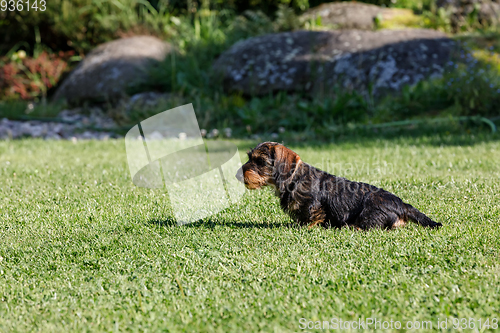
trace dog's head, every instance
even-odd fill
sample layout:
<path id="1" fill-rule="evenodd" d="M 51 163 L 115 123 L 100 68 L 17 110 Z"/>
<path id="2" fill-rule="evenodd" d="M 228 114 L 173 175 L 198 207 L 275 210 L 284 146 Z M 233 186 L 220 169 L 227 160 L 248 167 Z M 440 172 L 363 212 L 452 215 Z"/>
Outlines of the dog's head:
<path id="1" fill-rule="evenodd" d="M 291 174 L 300 160 L 300 158 L 295 152 L 276 142 L 263 142 L 247 153 L 249 158 L 248 162 L 243 165 L 237 172 L 236 177 L 238 180 L 244 182 L 247 189 L 258 189 L 267 185 L 276 185 L 278 182 L 288 178 Z"/>

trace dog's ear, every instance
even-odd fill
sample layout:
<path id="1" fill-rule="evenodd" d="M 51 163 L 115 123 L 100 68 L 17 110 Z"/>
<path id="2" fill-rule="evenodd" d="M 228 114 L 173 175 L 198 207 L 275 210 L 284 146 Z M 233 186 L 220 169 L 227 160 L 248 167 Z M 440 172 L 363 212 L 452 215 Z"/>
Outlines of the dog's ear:
<path id="1" fill-rule="evenodd" d="M 291 173 L 292 168 L 298 163 L 300 159 L 299 155 L 284 146 L 280 144 L 274 145 L 274 167 L 276 172 L 283 177 L 287 178 L 286 176 Z"/>

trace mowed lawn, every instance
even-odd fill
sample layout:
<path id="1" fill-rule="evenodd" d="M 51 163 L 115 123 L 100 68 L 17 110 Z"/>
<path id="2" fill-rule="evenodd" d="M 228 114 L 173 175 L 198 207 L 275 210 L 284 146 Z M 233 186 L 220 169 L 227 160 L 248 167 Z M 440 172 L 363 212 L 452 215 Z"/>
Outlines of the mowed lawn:
<path id="1" fill-rule="evenodd" d="M 205 221 L 179 227 L 173 222 L 166 191 L 136 188 L 130 179 L 123 140 L 100 142 L 57 142 L 32 140 L 0 141 L 0 332 L 134 331 L 239 332 L 287 332 L 314 331 L 318 321 L 355 321 L 372 319 L 403 324 L 428 321 L 437 329 L 437 322 L 448 318 L 448 329 L 454 328 L 450 318 L 472 318 L 476 326 L 488 318 L 491 326 L 500 315 L 500 145 L 498 137 L 444 136 L 398 139 L 346 141 L 338 144 L 290 146 L 307 162 L 350 179 L 368 182 L 391 191 L 444 225 L 440 230 L 429 230 L 413 225 L 395 231 L 311 230 L 296 228 L 280 209 L 277 200 L 269 190 L 247 192 L 240 203 Z M 238 141 L 241 157 L 255 143 Z"/>

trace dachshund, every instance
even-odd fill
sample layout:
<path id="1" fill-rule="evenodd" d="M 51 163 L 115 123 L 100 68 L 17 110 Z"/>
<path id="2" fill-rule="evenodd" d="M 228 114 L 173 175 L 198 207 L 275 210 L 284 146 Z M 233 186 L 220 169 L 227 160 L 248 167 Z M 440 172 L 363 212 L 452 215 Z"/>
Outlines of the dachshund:
<path id="1" fill-rule="evenodd" d="M 279 198 L 282 209 L 301 226 L 313 227 L 318 225 L 328 228 L 352 227 L 357 229 L 366 230 L 373 228 L 393 229 L 404 226 L 410 220 L 426 227 L 434 228 L 441 227 L 442 223 L 437 223 L 411 205 L 403 202 L 399 197 L 385 190 L 366 183 L 350 181 L 344 178 L 335 176 L 314 167 L 302 161 L 298 154 L 279 143 L 273 142 L 265 142 L 248 152 L 248 161 L 238 171 L 235 178 L 244 183 L 247 189 L 258 189 L 269 185 L 274 187 L 276 194 Z"/>

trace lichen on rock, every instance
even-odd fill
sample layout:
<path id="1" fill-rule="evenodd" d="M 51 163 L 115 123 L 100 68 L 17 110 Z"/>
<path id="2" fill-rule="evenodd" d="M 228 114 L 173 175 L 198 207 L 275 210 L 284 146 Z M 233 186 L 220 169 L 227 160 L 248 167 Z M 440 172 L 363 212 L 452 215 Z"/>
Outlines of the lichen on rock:
<path id="1" fill-rule="evenodd" d="M 224 87 L 227 91 L 240 91 L 248 95 L 260 95 L 279 90 L 293 92 L 304 91 L 313 93 L 337 86 L 366 93 L 371 85 L 372 93 L 379 95 L 386 91 L 399 91 L 404 84 L 415 84 L 424 78 L 442 74 L 444 66 L 449 59 L 451 51 L 455 43 L 442 33 L 432 30 L 413 29 L 405 30 L 364 31 L 360 30 L 322 31 L 298 31 L 273 34 L 252 38 L 238 43 L 221 55 L 213 65 L 214 72 L 222 75 Z"/>

